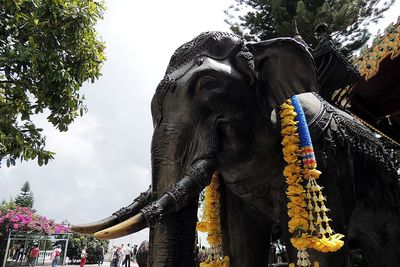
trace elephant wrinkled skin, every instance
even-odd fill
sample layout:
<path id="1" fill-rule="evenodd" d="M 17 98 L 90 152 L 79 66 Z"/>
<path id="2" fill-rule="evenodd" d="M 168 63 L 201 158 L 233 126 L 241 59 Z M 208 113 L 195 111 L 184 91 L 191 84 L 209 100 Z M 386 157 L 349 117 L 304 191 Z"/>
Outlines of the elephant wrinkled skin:
<path id="1" fill-rule="evenodd" d="M 218 32 L 206 32 L 180 47 L 172 56 L 164 78 L 158 86 L 151 105 L 154 127 L 152 143 L 152 186 L 129 206 L 120 210 L 107 219 L 92 224 L 73 226 L 74 231 L 92 234 L 100 238 L 112 238 L 129 234 L 150 226 L 148 266 L 194 266 L 193 256 L 199 192 L 210 183 L 211 175 L 218 170 L 222 179 L 222 213 L 223 253 L 230 256 L 232 267 L 244 267 L 267 266 L 271 227 L 274 222 L 280 222 L 291 260 L 295 261 L 295 251 L 288 241 L 285 184 L 282 172 L 284 165 L 281 149 L 280 122 L 276 115 L 280 104 L 286 99 L 297 94 L 307 118 L 321 175 L 320 182 L 324 189 L 334 230 L 346 235 L 344 247 L 337 252 L 325 254 L 311 251 L 311 260 L 317 259 L 322 267 L 350 266 L 349 249 L 360 249 L 369 266 L 382 267 L 400 263 L 400 249 L 397 243 L 400 239 L 399 192 L 396 173 L 388 155 L 373 134 L 349 115 L 332 107 L 317 95 L 318 86 L 313 59 L 304 44 L 290 38 L 281 38 L 255 43 L 247 43 L 236 35 Z"/>

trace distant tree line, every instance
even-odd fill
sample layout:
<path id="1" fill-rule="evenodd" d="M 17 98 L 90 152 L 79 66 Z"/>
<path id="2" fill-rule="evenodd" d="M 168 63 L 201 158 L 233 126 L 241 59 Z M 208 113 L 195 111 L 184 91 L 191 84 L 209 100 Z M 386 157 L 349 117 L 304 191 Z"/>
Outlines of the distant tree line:
<path id="1" fill-rule="evenodd" d="M 369 25 L 378 21 L 382 16 L 384 11 L 388 10 L 395 0 L 380 1 L 370 0 L 260 0 L 234 0 L 237 2 L 232 5 L 225 11 L 227 15 L 226 21 L 230 26 L 231 30 L 249 40 L 264 40 L 281 36 L 294 36 L 296 28 L 305 41 L 312 47 L 316 46 L 318 41 L 314 33 L 316 26 L 322 23 L 326 23 L 330 28 L 333 38 L 339 46 L 343 47 L 350 53 L 355 51 L 365 44 L 371 36 L 368 30 Z"/>

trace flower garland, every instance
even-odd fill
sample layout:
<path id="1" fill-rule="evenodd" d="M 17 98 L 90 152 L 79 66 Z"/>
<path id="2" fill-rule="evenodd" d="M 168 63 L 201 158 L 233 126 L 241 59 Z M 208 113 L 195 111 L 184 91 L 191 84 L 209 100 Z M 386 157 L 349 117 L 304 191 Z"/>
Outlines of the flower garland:
<path id="1" fill-rule="evenodd" d="M 295 95 L 291 99 L 282 104 L 280 114 L 283 140 L 282 140 L 284 160 L 287 164 L 283 171 L 288 187 L 286 194 L 289 200 L 287 206 L 290 219 L 288 223 L 289 232 L 292 234 L 291 243 L 298 251 L 298 258 L 297 265 L 303 267 L 309 267 L 311 264 L 306 248 L 312 248 L 321 252 L 333 252 L 338 250 L 342 247 L 344 242 L 341 240 L 344 236 L 340 234 L 334 234 L 329 224 L 330 219 L 326 215 L 328 210 L 325 204 L 326 199 L 322 193 L 322 187 L 319 186 L 316 181 L 322 173 L 316 169 L 317 164 L 305 116 L 300 103 Z M 319 267 L 318 262 L 314 262 L 314 267 Z M 294 262 L 288 266 L 295 267 Z M 302 185 L 306 182 L 305 186 Z"/>
<path id="2" fill-rule="evenodd" d="M 200 267 L 229 267 L 229 256 L 222 257 L 222 246 L 221 248 L 222 240 L 221 234 L 220 213 L 220 204 L 219 181 L 219 173 L 214 173 L 212 177 L 211 183 L 205 189 L 205 202 L 204 206 L 203 211 L 202 221 L 197 223 L 197 230 L 201 232 L 208 232 L 207 240 L 210 245 L 210 254 L 205 262 L 200 263 Z"/>

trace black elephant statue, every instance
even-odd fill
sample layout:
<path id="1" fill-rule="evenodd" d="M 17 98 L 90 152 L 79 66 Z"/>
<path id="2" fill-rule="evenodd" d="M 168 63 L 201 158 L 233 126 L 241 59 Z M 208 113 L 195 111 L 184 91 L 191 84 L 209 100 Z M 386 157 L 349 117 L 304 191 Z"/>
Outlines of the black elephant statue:
<path id="1" fill-rule="evenodd" d="M 105 239 L 110 239 L 136 232 L 150 226 L 149 256 L 148 266 L 177 266 L 187 267 L 194 266 L 193 256 L 199 194 L 210 182 L 212 174 L 217 171 L 221 176 L 222 216 L 222 247 L 224 255 L 229 255 L 231 267 L 247 267 L 267 266 L 271 227 L 276 222 L 280 222 L 291 262 L 295 261 L 295 249 L 290 245 L 287 227 L 288 218 L 285 180 L 282 173 L 285 164 L 282 155 L 279 110 L 280 104 L 293 95 L 298 95 L 306 117 L 321 175 L 319 182 L 324 188 L 333 228 L 346 236 L 344 246 L 335 253 L 314 252 L 309 256 L 325 267 L 351 267 L 349 251 L 355 249 L 360 250 L 369 267 L 400 266 L 400 199 L 397 173 L 386 151 L 373 133 L 348 114 L 332 106 L 318 96 L 318 83 L 313 59 L 306 46 L 293 38 L 280 38 L 259 42 L 246 42 L 240 37 L 229 33 L 217 32 L 206 32 L 178 48 L 171 58 L 164 78 L 157 87 L 151 105 L 154 127 L 151 149 L 152 157 L 152 186 L 129 205 L 103 220 L 89 224 L 73 226 L 72 230 Z"/>

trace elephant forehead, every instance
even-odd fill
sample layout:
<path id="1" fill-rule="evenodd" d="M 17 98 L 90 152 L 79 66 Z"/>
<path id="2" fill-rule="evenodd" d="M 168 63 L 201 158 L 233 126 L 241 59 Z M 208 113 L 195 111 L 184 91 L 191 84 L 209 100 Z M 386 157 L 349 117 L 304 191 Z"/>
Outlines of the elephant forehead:
<path id="1" fill-rule="evenodd" d="M 220 74 L 223 74 L 229 76 L 233 76 L 237 77 L 240 75 L 238 71 L 233 67 L 229 60 L 224 60 L 222 61 L 216 60 L 209 58 L 203 58 L 202 62 L 201 63 L 198 67 L 192 68 L 185 73 L 178 81 L 177 79 L 177 87 L 183 86 L 190 83 L 190 82 L 194 77 L 198 77 L 201 76 L 201 72 L 203 72 L 207 71 L 208 74 L 212 74 L 214 70 L 216 75 Z"/>
<path id="2" fill-rule="evenodd" d="M 167 69 L 166 73 L 169 74 L 180 68 L 191 61 L 193 62 L 198 58 L 202 56 L 206 56 L 217 59 L 222 60 L 228 58 L 236 50 L 240 48 L 243 44 L 242 38 L 234 34 L 222 32 L 213 32 L 205 32 L 199 35 L 192 40 L 186 43 L 177 49 L 171 58 L 170 62 Z"/>

